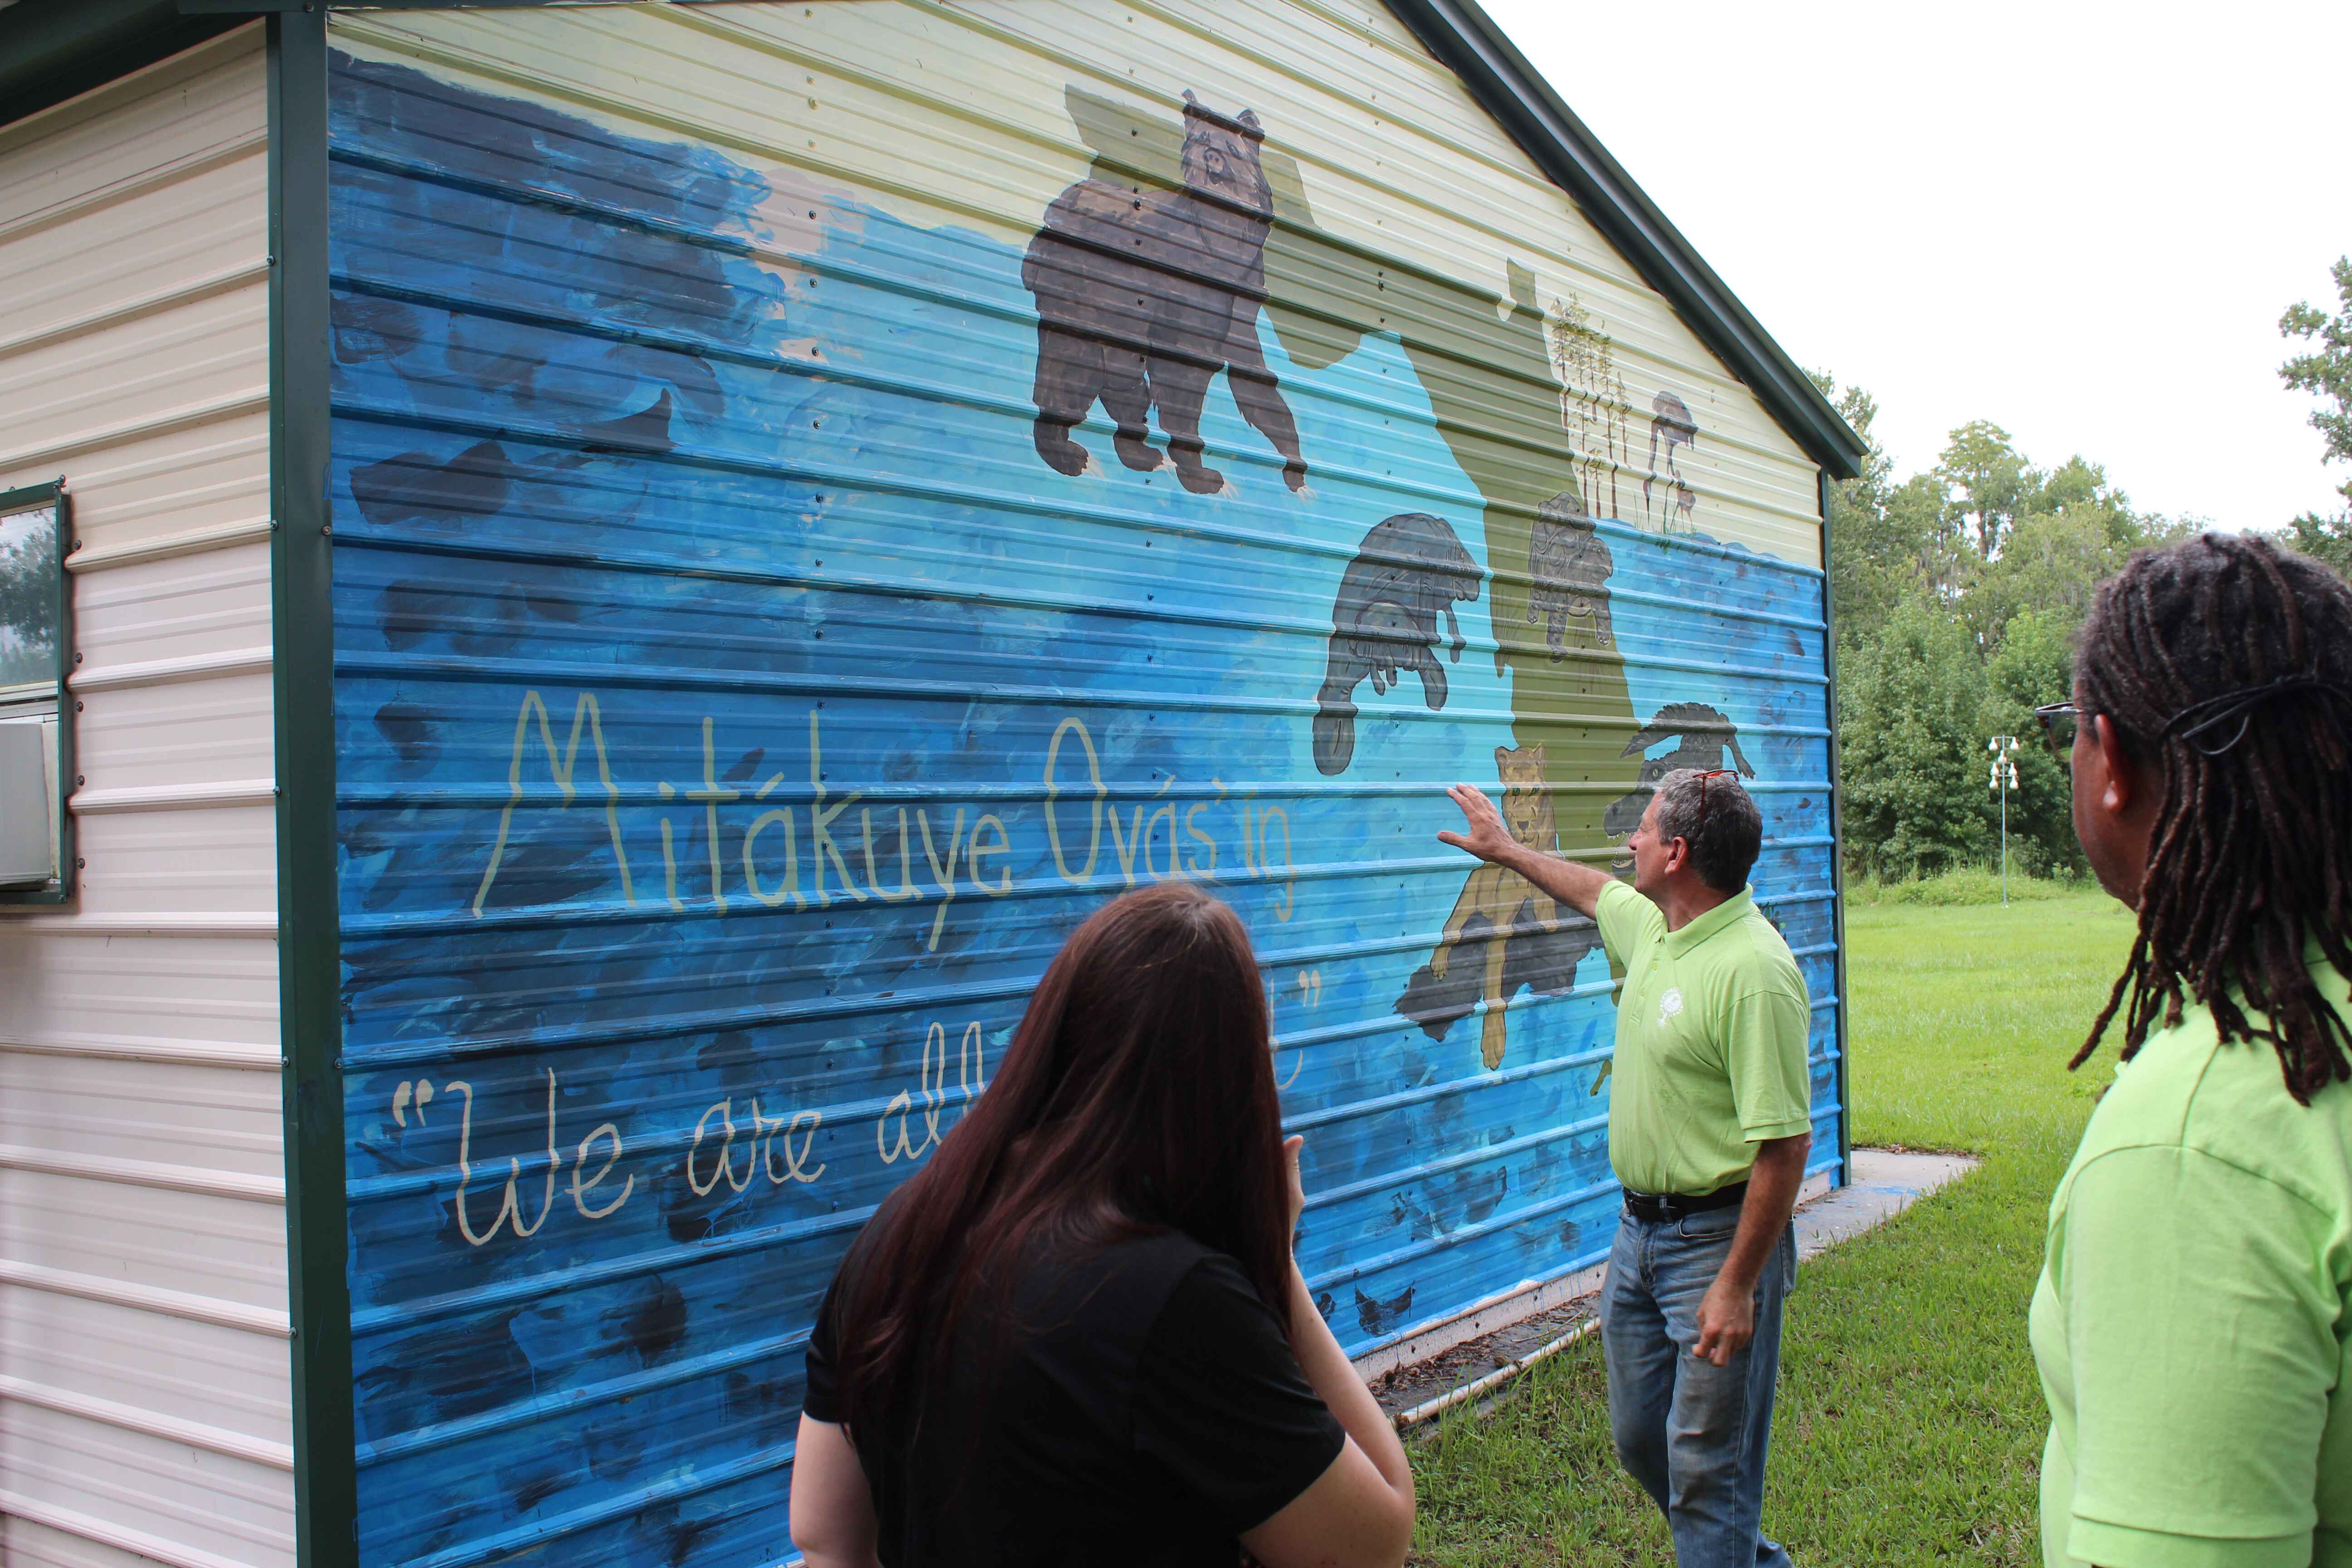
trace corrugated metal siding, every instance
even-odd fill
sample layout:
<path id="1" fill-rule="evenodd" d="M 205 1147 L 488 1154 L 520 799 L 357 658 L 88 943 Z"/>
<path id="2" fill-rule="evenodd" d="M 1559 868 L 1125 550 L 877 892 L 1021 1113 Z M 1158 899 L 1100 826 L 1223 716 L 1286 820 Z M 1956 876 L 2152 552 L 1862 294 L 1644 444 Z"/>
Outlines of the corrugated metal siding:
<path id="1" fill-rule="evenodd" d="M 156 1562 L 201 1567 L 290 1563 L 292 1497 L 275 926 L 268 507 L 265 98 L 258 25 L 0 133 L 0 489 L 66 475 L 73 499 L 79 763 L 79 898 L 64 911 L 0 910 L 0 1562 L 93 1568 Z"/>
<path id="2" fill-rule="evenodd" d="M 1033 981 L 1065 933 L 1106 895 L 1155 878 L 1199 878 L 1243 911 L 1266 965 L 1287 1114 L 1307 1139 L 1304 1268 L 1345 1343 L 1362 1354 L 1508 1288 L 1590 1266 L 1607 1245 L 1615 1201 L 1604 1151 L 1612 980 L 1585 923 L 1553 921 L 1433 841 L 1454 778 L 1513 784 L 1531 835 L 1601 859 L 1666 758 L 1752 768 L 1769 837 L 1755 883 L 1812 984 L 1822 1164 L 1837 1149 L 1822 603 L 1812 473 L 1792 444 L 1391 17 L 1333 6 L 858 3 L 337 16 L 332 102 L 335 598 L 350 1214 L 362 1560 L 378 1564 L 757 1563 L 785 1554 L 784 1502 L 806 1325 L 839 1252 L 991 1072 Z M 1263 149 L 1224 121 L 1195 126 L 1229 163 L 1262 162 L 1278 221 L 1263 247 L 1270 310 L 1240 311 L 1295 424 L 1306 489 L 1286 484 L 1283 421 L 1262 406 L 1254 430 L 1220 374 L 1199 406 L 1216 494 L 1123 463 L 1099 412 L 1075 434 L 1089 464 L 1064 475 L 1033 444 L 1040 300 L 1023 264 L 1053 201 L 1093 173 L 1174 227 L 1100 230 L 1200 256 L 1204 204 L 1178 198 L 1185 89 L 1221 116 L 1255 110 Z M 1183 418 L 1182 359 L 1168 356 L 1150 438 Z M 1247 237 L 1219 263 L 1227 291 L 1249 289 Z M 1382 647 L 1413 678 L 1371 679 Z"/>

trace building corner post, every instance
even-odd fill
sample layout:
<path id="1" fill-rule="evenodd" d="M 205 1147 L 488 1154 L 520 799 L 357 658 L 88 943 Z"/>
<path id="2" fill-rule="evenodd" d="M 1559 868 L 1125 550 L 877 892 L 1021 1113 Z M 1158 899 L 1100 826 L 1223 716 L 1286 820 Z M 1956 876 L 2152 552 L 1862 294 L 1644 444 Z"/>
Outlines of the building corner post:
<path id="1" fill-rule="evenodd" d="M 343 1160 L 340 946 L 338 911 L 330 515 L 327 90 L 326 21 L 324 6 L 284 10 L 268 17 L 271 559 L 278 952 L 298 1563 L 304 1568 L 356 1568 L 355 1462 Z"/>
<path id="2" fill-rule="evenodd" d="M 1817 493 L 1822 529 L 1822 544 L 1825 674 L 1825 708 L 1829 735 L 1828 746 L 1832 895 L 1833 981 L 1837 993 L 1833 1028 L 1837 1051 L 1836 1090 L 1839 1105 L 1839 1179 L 1842 1185 L 1853 1183 L 1852 1154 L 1853 1114 L 1850 1089 L 1850 994 L 1848 980 L 1843 806 L 1843 800 L 1837 689 L 1838 629 L 1835 616 L 1832 540 L 1832 481 L 1826 468 L 1817 469 Z"/>

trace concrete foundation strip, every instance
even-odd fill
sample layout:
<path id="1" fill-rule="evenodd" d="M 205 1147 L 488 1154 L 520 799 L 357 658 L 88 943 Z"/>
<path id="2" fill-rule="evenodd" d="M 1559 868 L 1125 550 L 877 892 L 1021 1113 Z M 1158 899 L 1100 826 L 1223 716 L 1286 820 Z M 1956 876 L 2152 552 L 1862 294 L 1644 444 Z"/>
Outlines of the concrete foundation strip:
<path id="1" fill-rule="evenodd" d="M 1900 1213 L 1913 1202 L 1966 1173 L 1977 1162 L 1969 1156 L 1917 1153 L 1907 1150 L 1854 1150 L 1851 1184 L 1801 1205 L 1796 1217 L 1801 1259 L 1810 1258 Z M 1535 1365 L 1559 1353 L 1599 1329 L 1598 1316 L 1591 1316 L 1483 1375 L 1390 1413 L 1399 1430 L 1419 1426 L 1452 1407 L 1482 1398 Z M 1491 1342 L 1508 1335 L 1511 1322 L 1519 1321 L 1508 1301 L 1487 1304 L 1501 1310 L 1499 1322 L 1483 1311 L 1469 1333 L 1447 1333 L 1442 1324 L 1416 1337 L 1433 1346 L 1430 1360 L 1458 1345 Z M 1566 1310 L 1530 1291 L 1523 1313 L 1527 1318 L 1555 1314 Z M 1408 1365 L 1383 1368 L 1390 1378 L 1409 1372 Z M 1579 1302 L 1596 1299 L 1579 1291 Z"/>
<path id="2" fill-rule="evenodd" d="M 1600 1321 L 1595 1318 L 1547 1342 L 1519 1359 L 1444 1394 L 1397 1413 L 1392 1419 L 1401 1430 L 1433 1418 L 1449 1407 L 1475 1399 L 1598 1330 Z"/>

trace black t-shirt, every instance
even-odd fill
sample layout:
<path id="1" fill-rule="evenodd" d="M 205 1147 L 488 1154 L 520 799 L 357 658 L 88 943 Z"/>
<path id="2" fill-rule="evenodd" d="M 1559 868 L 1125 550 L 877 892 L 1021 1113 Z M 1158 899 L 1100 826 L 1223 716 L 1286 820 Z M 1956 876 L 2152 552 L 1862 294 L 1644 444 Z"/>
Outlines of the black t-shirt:
<path id="1" fill-rule="evenodd" d="M 1148 1568 L 1234 1568 L 1240 1533 L 1265 1521 L 1313 1484 L 1342 1450 L 1346 1433 L 1304 1377 L 1277 1321 L 1234 1259 L 1180 1234 L 1147 1236 L 1071 1256 L 1043 1256 L 1027 1267 L 1004 1314 L 975 1305 L 958 1331 L 944 1396 L 906 1432 L 851 1431 L 876 1505 L 884 1568 L 1097 1568 L 1118 1563 Z M 835 1370 L 836 1274 L 808 1344 L 806 1414 L 836 1425 L 845 1419 Z"/>

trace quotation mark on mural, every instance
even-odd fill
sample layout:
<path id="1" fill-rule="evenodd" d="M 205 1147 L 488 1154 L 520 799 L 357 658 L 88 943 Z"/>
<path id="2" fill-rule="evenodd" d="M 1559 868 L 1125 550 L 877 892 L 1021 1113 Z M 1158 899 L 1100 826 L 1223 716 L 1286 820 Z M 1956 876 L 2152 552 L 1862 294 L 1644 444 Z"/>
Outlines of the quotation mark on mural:
<path id="1" fill-rule="evenodd" d="M 405 1080 L 397 1085 L 394 1094 L 392 1113 L 396 1125 L 404 1129 L 407 1125 L 407 1112 L 413 1102 L 416 1112 L 419 1126 L 425 1125 L 424 1109 L 433 1097 L 434 1088 L 428 1079 L 419 1079 L 413 1082 Z"/>

